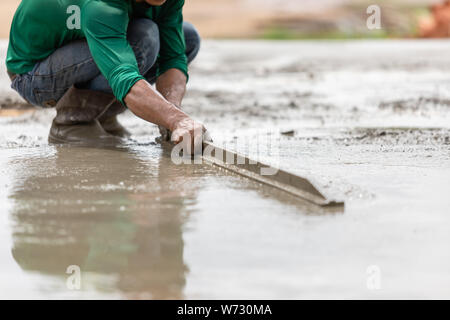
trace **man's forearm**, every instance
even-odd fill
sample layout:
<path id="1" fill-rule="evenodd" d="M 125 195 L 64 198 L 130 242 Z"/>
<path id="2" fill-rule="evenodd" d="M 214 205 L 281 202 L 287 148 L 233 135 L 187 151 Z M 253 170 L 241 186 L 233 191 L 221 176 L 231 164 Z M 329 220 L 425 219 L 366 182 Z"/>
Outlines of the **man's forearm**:
<path id="1" fill-rule="evenodd" d="M 192 119 L 177 107 L 176 102 L 180 103 L 184 95 L 186 78 L 183 73 L 184 81 L 184 85 L 181 84 L 182 77 L 179 77 L 175 74 L 178 80 L 174 81 L 179 85 L 166 85 L 165 81 L 159 83 L 161 89 L 169 89 L 165 94 L 173 101 L 168 101 L 165 97 L 153 88 L 147 81 L 143 80 L 138 81 L 131 89 L 124 100 L 129 109 L 136 115 L 143 119 L 158 125 L 164 127 L 172 132 L 171 141 L 176 144 L 184 141 L 185 137 L 189 137 L 193 146 L 198 145 L 199 141 L 203 141 L 206 128 L 201 124 Z M 198 150 L 195 146 L 192 150 Z"/>
<path id="2" fill-rule="evenodd" d="M 124 100 L 127 106 L 134 114 L 143 119 L 166 128 L 172 131 L 175 130 L 177 124 L 184 119 L 189 117 L 186 114 L 176 107 L 176 103 L 169 101 L 158 92 L 145 80 L 140 80 L 133 86 Z"/>
<path id="3" fill-rule="evenodd" d="M 156 82 L 156 87 L 158 91 L 162 94 L 165 99 L 174 104 L 178 107 L 181 107 L 182 101 L 184 97 L 186 90 L 186 83 L 187 79 L 184 73 L 177 69 L 170 69 L 163 74 L 159 76 Z"/>

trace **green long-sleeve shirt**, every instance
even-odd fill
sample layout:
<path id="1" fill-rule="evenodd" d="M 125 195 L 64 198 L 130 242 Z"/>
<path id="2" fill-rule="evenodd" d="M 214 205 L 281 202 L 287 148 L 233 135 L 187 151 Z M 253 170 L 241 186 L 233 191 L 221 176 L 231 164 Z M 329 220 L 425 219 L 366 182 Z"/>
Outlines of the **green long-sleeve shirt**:
<path id="1" fill-rule="evenodd" d="M 145 17 L 154 21 L 159 26 L 160 40 L 160 54 L 157 62 L 159 75 L 170 69 L 175 68 L 180 70 L 188 76 L 182 23 L 183 21 L 182 10 L 185 0 L 168 0 L 161 6 L 152 6 L 145 4 L 137 3 L 133 0 L 22 0 L 15 14 L 11 28 L 9 45 L 6 63 L 8 70 L 17 74 L 21 74 L 31 71 L 36 63 L 48 57 L 58 48 L 74 40 L 86 38 L 92 55 L 102 74 L 106 77 L 117 99 L 122 102 L 133 85 L 144 77 L 139 72 L 135 55 L 127 40 L 127 29 L 129 21 L 132 17 Z M 80 9 L 79 29 L 77 23 L 76 10 L 68 8 L 74 4 Z"/>

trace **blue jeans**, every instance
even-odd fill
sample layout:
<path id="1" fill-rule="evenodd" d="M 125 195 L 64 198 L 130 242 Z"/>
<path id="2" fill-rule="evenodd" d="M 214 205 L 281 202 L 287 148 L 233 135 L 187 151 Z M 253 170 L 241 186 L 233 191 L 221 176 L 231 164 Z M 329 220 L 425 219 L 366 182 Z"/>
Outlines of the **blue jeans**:
<path id="1" fill-rule="evenodd" d="M 59 100 L 71 86 L 75 85 L 80 88 L 103 92 L 112 94 L 112 91 L 106 79 L 100 72 L 92 57 L 86 40 L 76 40 L 58 49 L 48 57 L 35 65 L 32 71 L 17 76 L 12 82 L 11 87 L 19 93 L 25 100 L 34 105 L 45 107 L 54 107 Z M 152 20 L 140 18 L 130 21 L 127 37 L 136 57 L 140 73 L 151 83 L 156 82 L 156 69 L 155 65 L 159 52 L 160 46 L 158 26 Z M 189 63 L 195 58 L 200 48 L 200 36 L 192 24 L 184 22 L 184 31 L 186 46 L 186 53 Z"/>

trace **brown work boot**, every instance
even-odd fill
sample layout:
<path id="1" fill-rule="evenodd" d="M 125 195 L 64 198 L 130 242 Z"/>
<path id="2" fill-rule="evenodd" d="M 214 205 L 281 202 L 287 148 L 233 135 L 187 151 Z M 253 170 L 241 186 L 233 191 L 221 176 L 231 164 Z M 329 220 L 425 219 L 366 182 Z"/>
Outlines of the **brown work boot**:
<path id="1" fill-rule="evenodd" d="M 114 146 L 122 144 L 124 140 L 107 133 L 100 124 L 97 118 L 105 113 L 115 100 L 112 95 L 95 91 L 78 89 L 72 86 L 58 102 L 56 106 L 57 114 L 52 124 L 48 139 L 49 143 L 55 143 L 59 144 L 64 143 L 95 146 Z"/>
<path id="2" fill-rule="evenodd" d="M 126 107 L 122 105 L 119 101 L 115 101 L 109 109 L 105 113 L 101 115 L 98 119 L 101 125 L 105 131 L 112 135 L 125 138 L 131 136 L 130 132 L 126 129 L 119 123 L 117 119 L 117 115 L 126 111 Z"/>
<path id="3" fill-rule="evenodd" d="M 95 146 L 117 146 L 123 144 L 123 140 L 106 132 L 97 120 L 93 120 L 92 122 L 66 125 L 58 124 L 54 120 L 51 127 L 48 139 L 49 143 L 58 144 L 62 144 L 66 143 L 71 144 Z"/>

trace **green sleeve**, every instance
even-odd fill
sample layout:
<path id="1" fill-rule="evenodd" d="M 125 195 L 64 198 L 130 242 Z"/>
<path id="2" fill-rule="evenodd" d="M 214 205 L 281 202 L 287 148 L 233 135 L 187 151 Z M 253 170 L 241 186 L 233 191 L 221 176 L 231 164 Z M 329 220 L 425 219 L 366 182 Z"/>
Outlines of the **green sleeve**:
<path id="1" fill-rule="evenodd" d="M 158 62 L 158 68 L 157 77 L 168 70 L 173 68 L 181 70 L 188 78 L 188 72 L 185 40 L 183 30 L 183 16 L 182 11 L 185 1 L 183 0 L 175 0 L 166 5 L 161 13 L 161 16 L 158 20 L 158 24 L 160 36 L 160 52 Z"/>
<path id="2" fill-rule="evenodd" d="M 108 1 L 90 1 L 82 8 L 82 30 L 87 40 L 93 58 L 102 73 L 108 81 L 116 98 L 124 104 L 123 100 L 133 85 L 144 77 L 140 75 L 135 55 L 127 40 L 127 30 L 129 21 L 128 10 L 126 1 L 120 0 L 110 0 Z"/>

